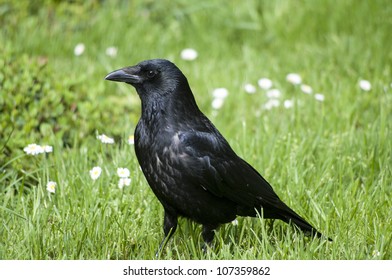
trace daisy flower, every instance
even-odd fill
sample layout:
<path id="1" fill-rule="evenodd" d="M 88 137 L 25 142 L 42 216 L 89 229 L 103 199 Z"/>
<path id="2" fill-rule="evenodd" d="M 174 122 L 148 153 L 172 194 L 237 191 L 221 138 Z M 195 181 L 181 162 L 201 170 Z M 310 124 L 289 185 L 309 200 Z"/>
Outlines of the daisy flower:
<path id="1" fill-rule="evenodd" d="M 293 100 L 285 100 L 283 104 L 286 109 L 291 108 L 295 105 L 294 104 Z"/>
<path id="2" fill-rule="evenodd" d="M 270 99 L 265 103 L 264 108 L 264 109 L 269 110 L 270 110 L 275 107 L 279 107 L 280 103 L 281 102 L 277 99 Z"/>
<path id="3" fill-rule="evenodd" d="M 302 83 L 302 79 L 300 75 L 296 73 L 290 73 L 286 76 L 286 80 L 290 83 L 294 85 L 297 85 Z"/>
<path id="4" fill-rule="evenodd" d="M 85 50 L 85 45 L 83 43 L 79 43 L 75 46 L 74 50 L 74 54 L 75 56 L 79 56 L 83 54 Z"/>
<path id="5" fill-rule="evenodd" d="M 112 57 L 116 57 L 117 55 L 118 49 L 116 47 L 110 46 L 112 47 L 108 47 L 105 52 L 107 56 Z"/>
<path id="6" fill-rule="evenodd" d="M 42 148 L 45 153 L 49 153 L 53 152 L 53 147 L 48 145 L 44 145 Z"/>
<path id="7" fill-rule="evenodd" d="M 359 83 L 359 87 L 364 91 L 370 91 L 372 86 L 371 87 L 371 83 L 367 80 L 360 80 Z"/>
<path id="8" fill-rule="evenodd" d="M 133 145 L 134 143 L 134 135 L 130 135 L 128 138 L 128 144 Z"/>
<path id="9" fill-rule="evenodd" d="M 118 183 L 118 187 L 121 189 L 125 186 L 129 186 L 131 182 L 131 178 L 120 178 Z"/>
<path id="10" fill-rule="evenodd" d="M 31 155 L 38 155 L 36 154 L 44 153 L 44 150 L 41 146 L 34 143 L 32 144 L 28 144 L 28 146 L 23 149 L 26 154 Z"/>
<path id="11" fill-rule="evenodd" d="M 245 84 L 244 87 L 245 92 L 249 93 L 247 94 L 252 94 L 256 93 L 256 87 L 253 85 L 249 83 Z"/>
<path id="12" fill-rule="evenodd" d="M 271 88 L 273 84 L 271 80 L 267 78 L 262 78 L 258 80 L 258 84 L 261 89 L 266 90 L 270 89 Z"/>
<path id="13" fill-rule="evenodd" d="M 271 89 L 266 92 L 267 97 L 271 99 L 276 98 L 280 98 L 281 95 L 281 91 L 278 89 Z"/>
<path id="14" fill-rule="evenodd" d="M 103 143 L 108 144 L 112 144 L 114 143 L 114 139 L 109 137 L 104 134 L 100 135 L 98 135 L 97 138 L 98 139 Z"/>
<path id="15" fill-rule="evenodd" d="M 220 98 L 217 98 L 213 99 L 213 100 L 211 105 L 213 109 L 218 110 L 223 106 L 224 101 L 225 100 Z"/>
<path id="16" fill-rule="evenodd" d="M 197 51 L 191 48 L 187 48 L 182 50 L 180 55 L 183 60 L 191 61 L 196 59 L 198 55 Z"/>
<path id="17" fill-rule="evenodd" d="M 94 167 L 89 171 L 90 175 L 90 177 L 93 178 L 91 179 L 95 181 L 96 180 L 100 177 L 102 171 L 101 167 L 97 166 L 95 167 Z"/>
<path id="18" fill-rule="evenodd" d="M 225 99 L 228 95 L 229 92 L 228 91 L 226 88 L 217 88 L 213 90 L 212 94 L 214 98 L 219 99 Z"/>
<path id="19" fill-rule="evenodd" d="M 225 88 L 217 88 L 213 90 L 212 94 L 214 98 L 211 105 L 212 105 L 213 109 L 217 110 L 221 108 L 223 106 L 224 100 L 228 95 L 228 90 Z"/>
<path id="20" fill-rule="evenodd" d="M 317 101 L 323 102 L 325 98 L 323 94 L 319 93 L 316 93 L 314 96 Z"/>
<path id="21" fill-rule="evenodd" d="M 313 90 L 309 85 L 302 84 L 301 87 L 301 91 L 306 94 L 312 94 Z"/>
<path id="22" fill-rule="evenodd" d="M 125 168 L 117 168 L 117 175 L 121 178 L 126 178 L 130 176 L 130 172 L 129 169 Z"/>
<path id="23" fill-rule="evenodd" d="M 53 181 L 49 181 L 46 186 L 47 187 L 46 190 L 51 193 L 55 193 L 55 188 L 56 190 L 57 183 Z"/>

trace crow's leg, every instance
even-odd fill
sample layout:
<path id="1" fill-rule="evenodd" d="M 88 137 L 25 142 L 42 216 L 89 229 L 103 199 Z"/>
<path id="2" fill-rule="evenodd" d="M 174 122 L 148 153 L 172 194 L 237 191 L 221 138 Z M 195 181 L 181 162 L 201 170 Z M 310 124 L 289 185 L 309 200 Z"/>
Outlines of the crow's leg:
<path id="1" fill-rule="evenodd" d="M 203 252 L 206 252 L 208 247 L 211 247 L 213 239 L 215 234 L 214 231 L 219 225 L 213 224 L 215 225 L 203 225 L 202 235 L 204 242 L 204 244 L 202 248 Z"/>
<path id="2" fill-rule="evenodd" d="M 177 214 L 172 212 L 170 212 L 165 209 L 164 218 L 163 228 L 164 232 L 164 237 L 160 244 L 159 248 L 155 255 L 157 259 L 170 238 L 174 233 L 176 231 L 177 225 Z"/>

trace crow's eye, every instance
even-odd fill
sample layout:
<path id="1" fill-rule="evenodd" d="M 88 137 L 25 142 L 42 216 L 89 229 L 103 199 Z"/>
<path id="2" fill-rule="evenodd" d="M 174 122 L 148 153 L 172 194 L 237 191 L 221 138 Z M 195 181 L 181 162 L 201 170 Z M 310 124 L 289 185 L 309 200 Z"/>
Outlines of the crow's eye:
<path id="1" fill-rule="evenodd" d="M 154 72 L 156 71 L 151 70 L 147 72 L 147 77 L 150 78 L 154 77 L 156 73 Z"/>

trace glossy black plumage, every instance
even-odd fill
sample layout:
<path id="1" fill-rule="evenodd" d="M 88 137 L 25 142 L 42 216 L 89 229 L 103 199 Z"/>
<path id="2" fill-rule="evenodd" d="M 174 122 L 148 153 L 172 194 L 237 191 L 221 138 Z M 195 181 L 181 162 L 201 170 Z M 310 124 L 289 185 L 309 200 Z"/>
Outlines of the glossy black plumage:
<path id="1" fill-rule="evenodd" d="M 270 185 L 252 166 L 236 155 L 226 140 L 204 114 L 199 110 L 186 78 L 174 64 L 166 60 L 156 59 L 141 62 L 135 66 L 119 69 L 107 75 L 106 80 L 125 82 L 135 87 L 142 103 L 142 114 L 135 131 L 135 150 L 141 168 L 152 190 L 164 208 L 164 232 L 167 240 L 176 230 L 178 216 L 183 216 L 203 225 L 203 238 L 208 245 L 213 239 L 214 235 L 213 231 L 221 224 L 230 222 L 238 216 L 255 216 L 262 211 L 264 218 L 280 219 L 295 224 L 302 230 L 321 237 L 318 231 L 281 201 Z"/>

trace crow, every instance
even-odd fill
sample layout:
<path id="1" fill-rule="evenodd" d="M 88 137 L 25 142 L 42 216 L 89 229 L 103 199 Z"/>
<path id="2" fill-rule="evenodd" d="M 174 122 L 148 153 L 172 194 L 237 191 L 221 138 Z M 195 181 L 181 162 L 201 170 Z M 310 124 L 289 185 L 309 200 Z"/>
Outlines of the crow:
<path id="1" fill-rule="evenodd" d="M 233 221 L 238 216 L 257 216 L 260 212 L 264 218 L 277 219 L 294 224 L 303 231 L 313 236 L 322 237 L 321 233 L 291 209 L 280 199 L 271 186 L 253 167 L 235 153 L 226 140 L 213 124 L 199 109 L 186 77 L 176 65 L 166 59 L 154 59 L 141 62 L 134 66 L 126 67 L 109 73 L 104 79 L 126 83 L 134 87 L 141 100 L 141 117 L 134 132 L 135 152 L 142 171 L 153 192 L 164 208 L 163 230 L 165 235 L 159 247 L 158 253 L 177 229 L 178 217 L 185 217 L 202 225 L 202 235 L 205 247 L 210 245 L 214 237 L 214 231 L 219 225 Z"/>

